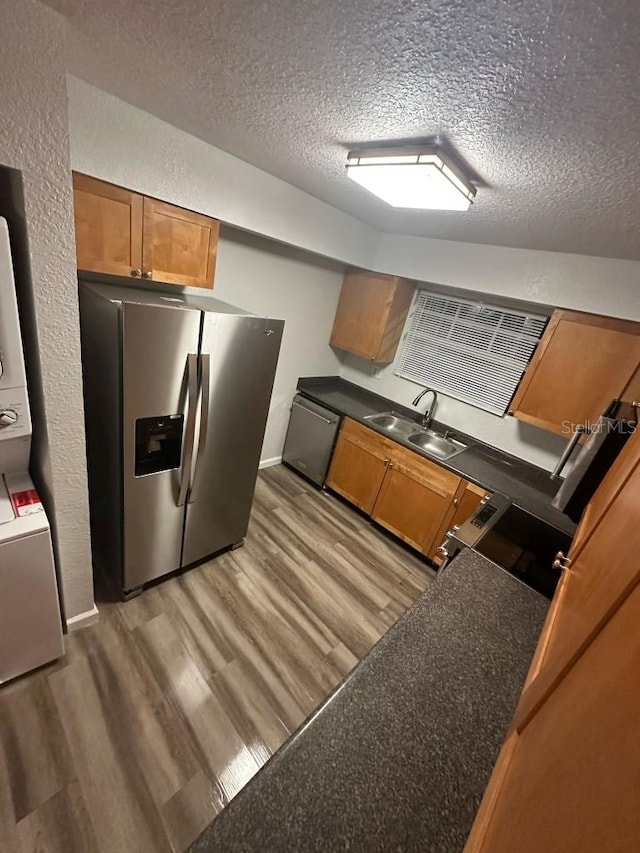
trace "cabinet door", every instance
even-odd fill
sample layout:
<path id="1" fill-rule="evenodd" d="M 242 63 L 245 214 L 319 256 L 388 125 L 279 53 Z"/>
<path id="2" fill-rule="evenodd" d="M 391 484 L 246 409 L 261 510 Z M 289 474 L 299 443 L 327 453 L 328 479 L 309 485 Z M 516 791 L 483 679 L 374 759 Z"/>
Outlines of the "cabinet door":
<path id="1" fill-rule="evenodd" d="M 374 432 L 350 420 L 346 419 L 340 432 L 332 460 L 326 484 L 369 515 L 372 511 L 389 464 L 389 457 L 387 453 L 385 440 Z"/>
<path id="2" fill-rule="evenodd" d="M 637 807 L 637 793 L 640 782 L 640 740 L 637 734 L 637 719 L 640 712 L 639 672 L 640 568 L 637 555 L 640 544 L 640 434 L 626 443 L 635 456 L 628 456 L 629 474 L 623 484 L 617 471 L 611 483 L 606 480 L 599 518 L 578 547 L 575 561 L 564 574 L 541 638 L 542 652 L 534 662 L 534 678 L 529 678 L 514 718 L 511 733 L 502 750 L 465 849 L 466 853 L 504 853 L 549 850 L 568 851 L 636 851 L 640 834 L 640 813 Z"/>
<path id="3" fill-rule="evenodd" d="M 397 277 L 364 271 L 353 271 L 345 275 L 330 342 L 332 346 L 376 362 L 387 363 L 393 361 L 412 297 L 413 289 L 409 283 Z"/>
<path id="4" fill-rule="evenodd" d="M 372 514 L 373 519 L 412 546 L 426 554 L 430 553 L 443 523 L 451 517 L 454 511 L 454 499 L 462 482 L 461 478 L 408 451 L 398 448 L 393 455 Z"/>
<path id="5" fill-rule="evenodd" d="M 446 517 L 434 540 L 431 548 L 427 556 L 437 564 L 442 563 L 442 558 L 436 551 L 445 538 L 447 530 L 454 525 L 460 525 L 470 518 L 478 508 L 483 498 L 487 497 L 488 493 L 484 489 L 474 484 L 463 481 L 464 489 L 459 497 L 454 497 L 453 510 L 450 517 Z"/>
<path id="6" fill-rule="evenodd" d="M 73 180 L 77 265 L 78 269 L 123 276 L 140 276 L 142 267 L 142 245 L 143 197 L 130 191 L 74 172 Z"/>
<path id="7" fill-rule="evenodd" d="M 219 229 L 219 222 L 206 216 L 153 199 L 144 197 L 143 267 L 143 276 L 148 279 L 173 284 L 213 289 Z"/>
<path id="8" fill-rule="evenodd" d="M 612 400 L 619 397 L 628 385 L 640 362 L 640 323 L 568 311 L 560 310 L 555 312 L 515 395 L 510 412 L 518 418 L 558 434 L 571 435 L 571 425 L 595 422 Z"/>
<path id="9" fill-rule="evenodd" d="M 565 853 L 636 853 L 640 837 L 640 810 L 637 803 L 640 786 L 640 740 L 637 721 L 640 715 L 640 631 L 640 587 L 636 587 L 521 734 L 513 731 L 501 757 L 501 783 L 489 810 L 481 810 L 464 853 L 539 853 L 550 850 Z"/>
<path id="10" fill-rule="evenodd" d="M 543 635 L 544 654 L 538 657 L 536 676 L 529 680 L 518 707 L 515 720 L 517 727 L 522 727 L 558 683 L 570 667 L 640 579 L 640 564 L 638 557 L 640 550 L 640 432 L 630 439 L 625 448 L 630 450 L 626 457 L 630 467 L 625 481 L 621 484 L 615 471 L 612 482 L 616 488 L 615 495 L 580 548 L 565 574 L 557 599 L 553 621 Z M 601 487 L 605 495 L 610 491 L 606 479 Z"/>

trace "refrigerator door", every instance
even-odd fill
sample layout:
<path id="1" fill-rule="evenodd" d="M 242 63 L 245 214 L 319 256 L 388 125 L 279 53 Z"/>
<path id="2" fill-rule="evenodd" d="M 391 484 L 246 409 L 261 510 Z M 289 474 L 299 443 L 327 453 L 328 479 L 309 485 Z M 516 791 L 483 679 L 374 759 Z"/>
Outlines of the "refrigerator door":
<path id="1" fill-rule="evenodd" d="M 205 313 L 201 349 L 201 407 L 192 485 L 187 507 L 182 563 L 186 566 L 242 540 L 246 534 L 284 323 L 280 321 L 256 317 Z"/>
<path id="2" fill-rule="evenodd" d="M 197 357 L 202 313 L 196 310 L 131 303 L 122 305 L 123 445 L 124 519 L 124 566 L 123 589 L 127 592 L 180 567 L 185 502 L 189 481 L 195 427 L 197 382 Z"/>

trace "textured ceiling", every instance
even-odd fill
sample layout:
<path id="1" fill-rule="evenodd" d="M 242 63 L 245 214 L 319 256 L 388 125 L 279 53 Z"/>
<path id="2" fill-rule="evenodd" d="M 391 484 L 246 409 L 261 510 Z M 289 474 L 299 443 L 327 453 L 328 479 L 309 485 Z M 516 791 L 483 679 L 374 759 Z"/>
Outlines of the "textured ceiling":
<path id="1" fill-rule="evenodd" d="M 226 0 L 49 0 L 49 4 L 69 18 L 68 66 L 73 73 L 360 218 L 386 231 L 483 243 L 640 259 L 640 210 L 637 199 L 640 182 L 640 5 L 634 0 L 450 0 Z M 469 213 L 394 211 L 345 177 L 345 153 L 358 143 L 435 137 L 439 134 L 458 150 L 484 184 Z"/>

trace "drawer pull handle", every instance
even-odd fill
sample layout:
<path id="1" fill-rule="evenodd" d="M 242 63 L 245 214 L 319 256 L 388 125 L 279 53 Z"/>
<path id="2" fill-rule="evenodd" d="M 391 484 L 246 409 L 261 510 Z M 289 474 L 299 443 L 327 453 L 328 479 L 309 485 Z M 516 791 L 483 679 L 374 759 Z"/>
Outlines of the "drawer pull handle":
<path id="1" fill-rule="evenodd" d="M 329 419 L 324 417 L 318 413 L 296 402 L 293 402 L 292 405 L 302 410 L 307 413 L 312 415 L 328 424 L 334 424 L 337 419 Z"/>

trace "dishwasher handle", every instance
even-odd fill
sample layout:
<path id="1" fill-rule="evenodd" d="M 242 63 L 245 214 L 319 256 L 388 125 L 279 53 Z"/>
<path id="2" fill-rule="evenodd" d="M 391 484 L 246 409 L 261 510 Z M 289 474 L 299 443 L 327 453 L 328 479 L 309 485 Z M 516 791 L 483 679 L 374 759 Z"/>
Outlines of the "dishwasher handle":
<path id="1" fill-rule="evenodd" d="M 307 407 L 296 401 L 293 401 L 292 406 L 297 407 L 303 410 L 307 413 L 311 414 L 318 418 L 324 422 L 331 425 L 336 423 L 337 417 L 333 419 L 326 418 L 312 409 Z"/>

